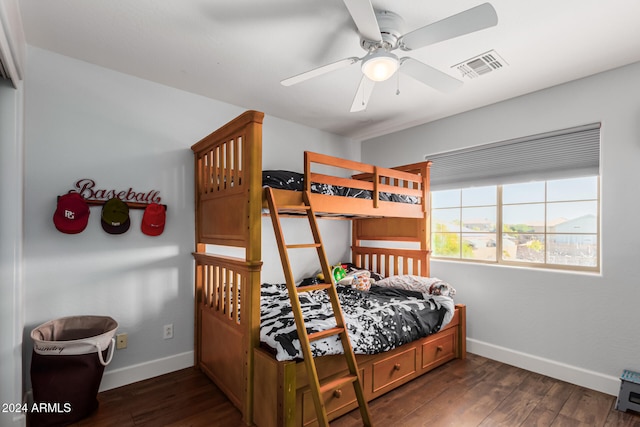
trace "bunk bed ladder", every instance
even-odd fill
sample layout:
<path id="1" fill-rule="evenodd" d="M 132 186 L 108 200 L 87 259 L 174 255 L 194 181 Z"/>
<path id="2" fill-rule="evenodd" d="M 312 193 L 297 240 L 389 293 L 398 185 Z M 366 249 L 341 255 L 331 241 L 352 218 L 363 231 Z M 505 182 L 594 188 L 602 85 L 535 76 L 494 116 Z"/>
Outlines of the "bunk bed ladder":
<path id="1" fill-rule="evenodd" d="M 322 243 L 315 213 L 311 206 L 307 192 L 302 193 L 304 204 L 298 205 L 276 206 L 275 198 L 271 188 L 265 188 L 270 214 L 273 224 L 289 295 L 309 381 L 309 385 L 317 416 L 318 424 L 323 427 L 329 425 L 324 400 L 322 396 L 325 392 L 350 383 L 353 385 L 364 426 L 371 426 L 368 407 L 364 394 L 361 378 L 342 314 L 342 311 L 326 254 Z M 335 335 L 339 335 L 344 350 L 344 354 L 349 373 L 345 376 L 331 379 L 321 385 L 311 349 L 311 342 Z M 337 326 L 326 330 L 308 334 L 305 326 L 298 294 L 302 292 L 308 292 L 315 290 L 324 290 L 328 292 Z M 288 249 L 316 248 L 323 274 L 325 279 L 325 283 L 297 287 L 293 275 L 288 254 Z M 310 224 L 314 242 L 307 244 L 296 244 L 286 245 L 279 215 L 279 209 L 290 211 L 305 212 Z"/>

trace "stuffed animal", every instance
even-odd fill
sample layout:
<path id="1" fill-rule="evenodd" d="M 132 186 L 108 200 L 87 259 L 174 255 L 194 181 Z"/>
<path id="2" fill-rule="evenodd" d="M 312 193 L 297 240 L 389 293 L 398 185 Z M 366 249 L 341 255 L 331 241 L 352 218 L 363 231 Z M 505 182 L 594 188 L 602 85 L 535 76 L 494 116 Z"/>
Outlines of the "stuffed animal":
<path id="1" fill-rule="evenodd" d="M 360 291 L 368 291 L 371 286 L 371 280 L 369 272 L 367 271 L 360 274 L 356 273 L 353 277 L 351 285 L 356 289 Z"/>

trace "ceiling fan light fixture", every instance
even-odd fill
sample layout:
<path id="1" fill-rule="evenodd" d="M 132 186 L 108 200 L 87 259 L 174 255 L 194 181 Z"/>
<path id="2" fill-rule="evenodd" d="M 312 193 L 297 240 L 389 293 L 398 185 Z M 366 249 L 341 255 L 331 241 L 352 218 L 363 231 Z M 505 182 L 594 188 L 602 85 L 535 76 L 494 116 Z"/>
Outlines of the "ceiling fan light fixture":
<path id="1" fill-rule="evenodd" d="M 397 70 L 399 66 L 399 61 L 396 55 L 385 51 L 379 48 L 377 51 L 365 57 L 362 63 L 362 71 L 366 77 L 375 82 L 380 82 L 389 79 Z"/>

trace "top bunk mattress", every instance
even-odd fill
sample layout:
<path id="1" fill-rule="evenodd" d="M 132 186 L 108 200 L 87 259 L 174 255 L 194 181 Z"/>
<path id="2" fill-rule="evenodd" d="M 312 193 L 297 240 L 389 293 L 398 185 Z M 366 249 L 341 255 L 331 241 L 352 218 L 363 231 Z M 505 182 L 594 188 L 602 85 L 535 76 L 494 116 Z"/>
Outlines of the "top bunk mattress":
<path id="1" fill-rule="evenodd" d="M 293 191 L 304 191 L 304 174 L 297 172 L 285 170 L 266 170 L 262 172 L 262 183 L 263 187 Z M 311 182 L 311 193 L 335 196 L 350 197 L 371 200 L 373 199 L 373 192 L 366 190 L 321 183 Z M 385 192 L 379 192 L 379 200 L 398 203 L 419 204 L 421 199 L 413 196 L 397 194 Z"/>

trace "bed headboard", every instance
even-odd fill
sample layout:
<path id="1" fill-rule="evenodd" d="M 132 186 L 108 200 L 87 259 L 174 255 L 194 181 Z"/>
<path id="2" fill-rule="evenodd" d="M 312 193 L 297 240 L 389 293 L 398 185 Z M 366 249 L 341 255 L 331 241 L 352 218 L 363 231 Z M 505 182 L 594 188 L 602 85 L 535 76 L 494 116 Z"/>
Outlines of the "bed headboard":
<path id="1" fill-rule="evenodd" d="M 430 273 L 430 211 L 429 206 L 431 161 L 425 161 L 408 165 L 392 168 L 401 171 L 419 175 L 423 178 L 420 183 L 405 182 L 404 185 L 419 188 L 424 191 L 424 201 L 422 215 L 418 218 L 370 218 L 354 219 L 352 226 L 352 258 L 354 263 L 359 266 L 379 273 L 385 276 L 405 274 L 418 275 L 428 277 Z M 385 248 L 369 247 L 364 246 L 366 241 L 381 241 L 386 243 Z M 395 249 L 394 245 L 405 248 L 408 244 L 416 249 Z M 359 177 L 366 178 L 363 174 Z"/>
<path id="2" fill-rule="evenodd" d="M 260 241 L 260 225 L 261 205 L 249 202 L 262 199 L 260 195 L 250 194 L 261 190 L 262 156 L 262 125 L 264 113 L 256 111 L 247 111 L 192 146 L 195 160 L 196 216 L 196 243 L 201 244 L 211 244 L 246 247 L 253 241 Z M 222 202 L 225 207 L 226 213 L 215 208 Z M 228 215 L 229 211 L 237 212 L 237 215 Z"/>
<path id="3" fill-rule="evenodd" d="M 262 138 L 263 112 L 247 111 L 193 145 L 195 168 L 195 231 L 196 249 L 193 255 L 196 263 L 195 274 L 195 363 L 217 382 L 230 399 L 242 410 L 244 419 L 251 419 L 253 400 L 253 348 L 259 347 L 261 244 Z M 245 248 L 245 257 L 239 258 L 208 254 L 206 244 Z M 240 315 L 240 301 L 243 309 Z"/>
<path id="4" fill-rule="evenodd" d="M 429 252 L 425 250 L 415 249 L 401 249 L 354 246 L 352 249 L 352 262 L 361 268 L 376 272 L 386 277 L 394 275 L 415 275 L 429 277 Z"/>

